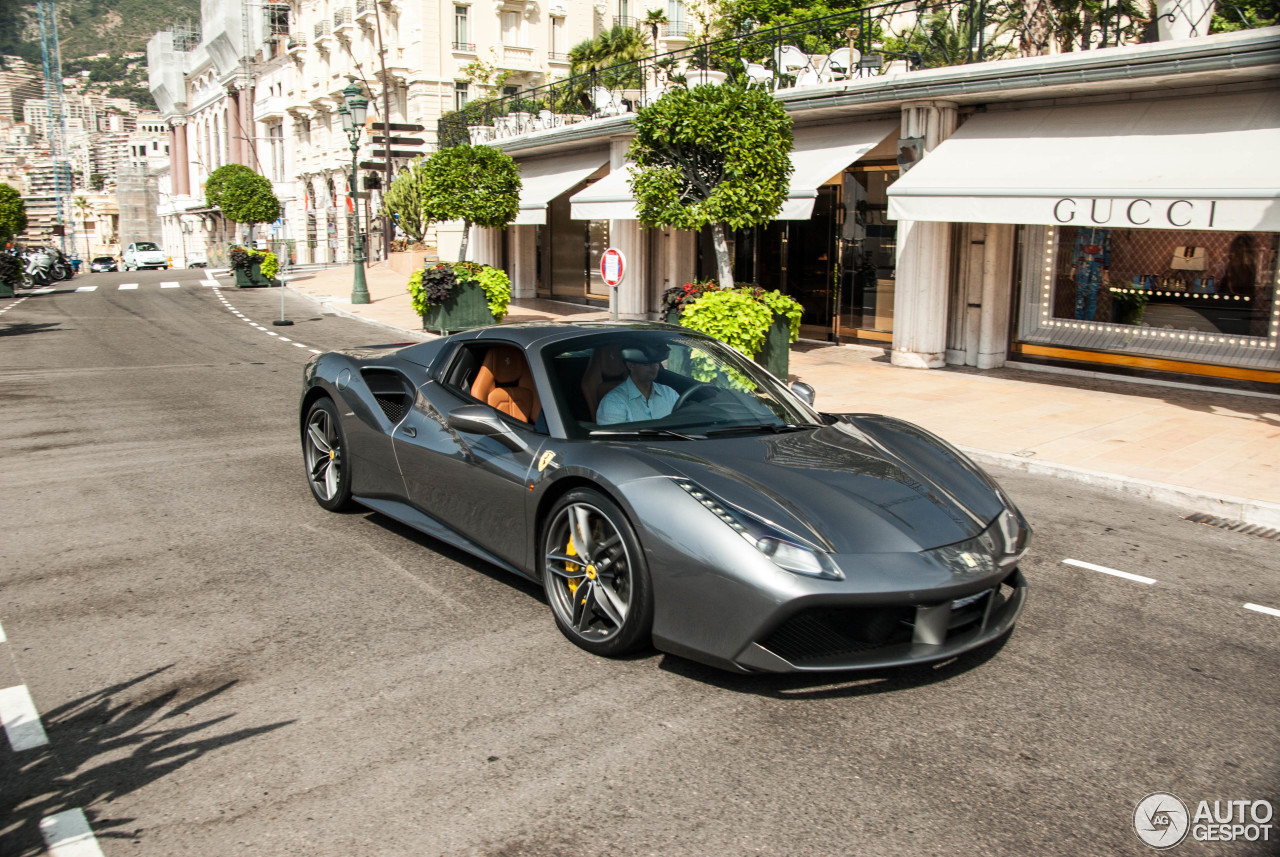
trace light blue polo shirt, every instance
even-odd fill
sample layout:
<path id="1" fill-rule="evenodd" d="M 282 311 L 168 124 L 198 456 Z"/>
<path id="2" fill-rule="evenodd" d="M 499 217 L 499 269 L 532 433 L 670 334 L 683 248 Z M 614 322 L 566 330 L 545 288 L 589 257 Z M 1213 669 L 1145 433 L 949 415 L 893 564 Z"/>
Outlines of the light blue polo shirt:
<path id="1" fill-rule="evenodd" d="M 651 395 L 647 401 L 629 376 L 625 381 L 604 396 L 597 410 L 597 421 L 600 425 L 635 422 L 662 418 L 670 414 L 678 397 L 677 391 L 667 386 L 656 382 L 652 383 Z"/>

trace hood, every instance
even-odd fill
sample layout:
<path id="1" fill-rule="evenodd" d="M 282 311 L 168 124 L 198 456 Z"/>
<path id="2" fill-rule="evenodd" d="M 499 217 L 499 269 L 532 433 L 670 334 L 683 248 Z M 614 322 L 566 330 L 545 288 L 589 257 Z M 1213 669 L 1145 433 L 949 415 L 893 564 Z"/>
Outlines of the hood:
<path id="1" fill-rule="evenodd" d="M 812 541 L 833 553 L 848 554 L 917 551 L 955 543 L 976 536 L 1000 513 L 1003 503 L 989 481 L 972 463 L 923 430 L 904 424 L 919 433 L 913 442 L 926 444 L 928 452 L 912 448 L 909 434 L 899 439 L 893 428 L 877 425 L 874 435 L 851 420 L 807 431 L 697 441 L 695 457 L 691 445 L 647 446 L 644 452 L 725 500 Z"/>

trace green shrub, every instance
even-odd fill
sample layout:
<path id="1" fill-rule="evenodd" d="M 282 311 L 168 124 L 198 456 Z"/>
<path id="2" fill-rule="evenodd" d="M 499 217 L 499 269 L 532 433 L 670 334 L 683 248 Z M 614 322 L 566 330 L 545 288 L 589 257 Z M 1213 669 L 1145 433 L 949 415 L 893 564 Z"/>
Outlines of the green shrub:
<path id="1" fill-rule="evenodd" d="M 507 313 L 511 295 L 510 280 L 507 274 L 501 269 L 486 266 L 476 277 L 476 280 L 485 291 L 489 309 L 496 321 L 500 322 Z"/>
<path id="2" fill-rule="evenodd" d="M 789 323 L 789 341 L 794 344 L 798 339 L 803 308 L 800 303 L 776 290 L 767 291 L 757 286 L 745 285 L 740 288 L 766 307 L 771 313 L 786 316 Z"/>
<path id="3" fill-rule="evenodd" d="M 274 279 L 279 270 L 278 258 L 274 253 L 267 251 L 259 251 L 254 254 L 262 259 L 260 267 L 260 271 L 263 276 L 269 279 Z"/>
<path id="4" fill-rule="evenodd" d="M 748 294 L 738 290 L 719 290 L 706 293 L 684 309 L 680 321 L 683 327 L 699 331 L 719 339 L 749 357 L 756 355 L 762 348 L 768 329 L 772 322 L 772 312 L 763 304 Z"/>

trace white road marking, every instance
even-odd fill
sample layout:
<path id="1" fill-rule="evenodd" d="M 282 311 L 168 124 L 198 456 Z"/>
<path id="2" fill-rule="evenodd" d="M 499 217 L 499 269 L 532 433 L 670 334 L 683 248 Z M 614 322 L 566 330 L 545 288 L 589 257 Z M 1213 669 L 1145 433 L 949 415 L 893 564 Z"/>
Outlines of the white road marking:
<path id="1" fill-rule="evenodd" d="M 3 629 L 3 625 L 0 625 L 0 643 L 3 643 L 7 641 L 7 639 Z"/>
<path id="2" fill-rule="evenodd" d="M 1280 617 L 1280 609 L 1277 609 L 1251 603 L 1245 603 L 1243 606 L 1245 609 L 1277 617 Z"/>
<path id="3" fill-rule="evenodd" d="M 319 350 L 315 349 L 309 349 L 310 352 L 314 354 L 319 354 L 323 353 Z"/>
<path id="4" fill-rule="evenodd" d="M 279 334 L 275 332 L 270 331 L 266 331 L 268 335 L 273 336 L 279 337 Z"/>
<path id="5" fill-rule="evenodd" d="M 135 290 L 139 287 L 137 283 L 130 283 L 126 284 L 119 284 L 119 290 Z"/>
<path id="6" fill-rule="evenodd" d="M 292 344 L 296 347 L 302 348 L 306 348 L 305 344 L 295 342 Z"/>
<path id="7" fill-rule="evenodd" d="M 180 288 L 180 283 L 176 282 L 161 282 L 161 288 Z"/>
<path id="8" fill-rule="evenodd" d="M 77 808 L 64 811 L 42 819 L 40 823 L 41 832 L 51 857 L 103 857 L 103 853 L 98 845 L 82 809 Z"/>
<path id="9" fill-rule="evenodd" d="M 0 690 L 0 718 L 12 749 L 16 752 L 35 748 L 48 744 L 48 740 L 31 696 L 25 685 L 18 685 Z"/>
<path id="10" fill-rule="evenodd" d="M 0 309 L 0 315 L 2 315 L 9 310 L 28 299 L 28 296 L 25 296 L 16 300 L 12 303 Z"/>
<path id="11" fill-rule="evenodd" d="M 46 287 L 42 288 L 31 290 L 31 295 L 42 295 L 51 294 L 57 290 L 53 287 Z"/>
<path id="12" fill-rule="evenodd" d="M 79 287 L 74 291 L 79 292 L 93 292 L 97 290 L 98 286 L 95 285 L 91 286 L 85 286 Z"/>
<path id="13" fill-rule="evenodd" d="M 1094 571 L 1149 585 L 1156 583 L 1155 579 L 1134 574 L 1090 563 L 1072 559 L 1063 559 L 1062 563 Z"/>
<path id="14" fill-rule="evenodd" d="M 282 337 L 280 337 L 280 341 L 285 342 L 291 342 L 292 340 L 288 338 Z"/>

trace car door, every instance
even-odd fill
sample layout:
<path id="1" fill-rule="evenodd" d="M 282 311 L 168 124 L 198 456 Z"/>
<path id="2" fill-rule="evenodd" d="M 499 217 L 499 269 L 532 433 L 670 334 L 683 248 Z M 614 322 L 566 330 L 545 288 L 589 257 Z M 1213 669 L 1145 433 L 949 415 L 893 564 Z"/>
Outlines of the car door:
<path id="1" fill-rule="evenodd" d="M 393 434 L 395 450 L 411 503 L 441 522 L 521 569 L 527 561 L 528 533 L 529 476 L 547 436 L 525 423 L 508 418 L 470 395 L 470 383 L 479 360 L 476 351 L 490 346 L 472 343 L 460 349 L 440 377 L 421 386 L 415 407 Z M 499 425 L 507 432 L 501 437 L 458 429 L 449 424 L 449 415 L 465 408 L 480 409 L 494 425 Z"/>

